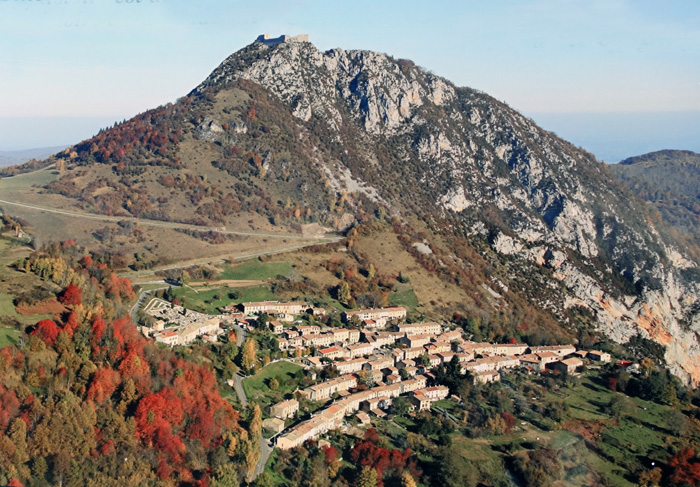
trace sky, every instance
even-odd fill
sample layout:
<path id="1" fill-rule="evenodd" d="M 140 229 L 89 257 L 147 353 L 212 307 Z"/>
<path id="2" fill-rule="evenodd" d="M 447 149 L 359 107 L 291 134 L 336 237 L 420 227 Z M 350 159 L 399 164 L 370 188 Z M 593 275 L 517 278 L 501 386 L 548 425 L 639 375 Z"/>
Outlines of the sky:
<path id="1" fill-rule="evenodd" d="M 700 2 L 693 0 L 470 0 L 433 2 L 407 0 L 339 1 L 271 0 L 260 2 L 229 0 L 0 0 L 0 151 L 70 144 L 88 138 L 103 127 L 187 94 L 227 56 L 253 41 L 261 33 L 294 35 L 307 32 L 317 48 L 368 49 L 414 60 L 417 64 L 460 85 L 479 89 L 505 102 L 542 125 L 609 162 L 645 152 L 669 148 L 700 151 Z"/>

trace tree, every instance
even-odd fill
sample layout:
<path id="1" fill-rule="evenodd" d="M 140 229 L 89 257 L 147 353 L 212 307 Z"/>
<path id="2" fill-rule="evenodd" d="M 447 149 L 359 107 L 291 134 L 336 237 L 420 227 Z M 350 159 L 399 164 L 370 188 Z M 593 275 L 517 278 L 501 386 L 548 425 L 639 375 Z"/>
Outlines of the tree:
<path id="1" fill-rule="evenodd" d="M 660 467 L 656 467 L 651 470 L 644 471 L 639 475 L 638 482 L 640 487 L 657 487 L 660 483 L 662 479 L 662 471 Z"/>
<path id="2" fill-rule="evenodd" d="M 397 397 L 393 402 L 391 407 L 393 414 L 401 416 L 409 414 L 411 410 L 411 405 L 408 400 L 404 397 Z"/>
<path id="3" fill-rule="evenodd" d="M 453 449 L 448 447 L 441 447 L 439 457 L 437 457 L 437 478 L 435 484 L 447 487 L 455 487 L 474 486 L 477 482 L 477 468 L 472 468 L 471 462 L 465 462 L 463 457 Z"/>
<path id="4" fill-rule="evenodd" d="M 401 476 L 401 487 L 417 487 L 416 481 L 414 479 L 410 473 L 406 471 L 404 471 Z"/>
<path id="5" fill-rule="evenodd" d="M 266 472 L 262 472 L 257 478 L 253 484 L 254 487 L 273 487 L 275 484 L 272 479 L 270 475 Z"/>
<path id="6" fill-rule="evenodd" d="M 345 281 L 342 281 L 338 287 L 337 292 L 337 298 L 341 303 L 348 304 L 351 299 L 351 292 L 349 284 Z"/>
<path id="7" fill-rule="evenodd" d="M 28 461 L 29 459 L 27 448 L 26 422 L 19 418 L 15 418 L 11 424 L 7 434 L 9 438 L 12 442 L 15 448 L 15 464 L 19 465 Z"/>
<path id="8" fill-rule="evenodd" d="M 256 345 L 255 341 L 251 338 L 247 338 L 244 343 L 241 352 L 241 360 L 240 358 L 241 368 L 248 374 L 254 367 L 256 363 L 257 354 Z"/>
<path id="9" fill-rule="evenodd" d="M 272 390 L 277 390 L 279 387 L 279 381 L 275 378 L 274 377 L 270 379 L 269 384 L 269 388 Z"/>
<path id="10" fill-rule="evenodd" d="M 46 319 L 38 322 L 35 328 L 31 334 L 36 335 L 44 341 L 48 345 L 53 345 L 60 331 L 57 324 L 52 320 Z"/>
<path id="11" fill-rule="evenodd" d="M 376 270 L 373 264 L 370 263 L 367 269 L 367 276 L 369 280 L 373 280 L 376 275 Z"/>
<path id="12" fill-rule="evenodd" d="M 501 435 L 506 432 L 507 426 L 504 420 L 499 414 L 487 420 L 486 426 L 490 434 L 495 435 Z"/>
<path id="13" fill-rule="evenodd" d="M 673 485 L 690 485 L 695 487 L 700 485 L 700 460 L 697 456 L 695 451 L 691 448 L 686 448 L 681 450 L 677 453 L 669 460 L 668 465 L 671 470 L 670 479 Z"/>
<path id="14" fill-rule="evenodd" d="M 58 299 L 62 304 L 69 305 L 77 305 L 81 304 L 82 294 L 82 290 L 77 286 L 73 284 L 69 284 L 60 294 Z"/>
<path id="15" fill-rule="evenodd" d="M 238 474 L 233 463 L 227 463 L 216 468 L 214 478 L 210 485 L 213 487 L 239 487 Z"/>
<path id="16" fill-rule="evenodd" d="M 369 466 L 363 466 L 358 476 L 356 483 L 356 487 L 377 487 L 378 481 L 377 471 L 373 468 Z"/>
<path id="17" fill-rule="evenodd" d="M 618 420 L 622 418 L 624 411 L 628 408 L 628 403 L 624 396 L 618 395 L 614 395 L 610 400 L 607 408 L 607 412 L 613 417 Z"/>
<path id="18" fill-rule="evenodd" d="M 689 421 L 685 414 L 681 411 L 673 410 L 669 412 L 667 419 L 667 423 L 669 428 L 675 436 L 685 436 L 688 430 L 689 426 Z"/>
<path id="19" fill-rule="evenodd" d="M 261 435 L 262 431 L 262 416 L 260 407 L 256 402 L 249 410 L 249 427 L 248 429 L 250 437 L 256 439 Z"/>
<path id="20" fill-rule="evenodd" d="M 179 284 L 183 286 L 187 286 L 191 281 L 191 277 L 188 271 L 184 270 L 183 270 L 179 278 Z"/>
<path id="21" fill-rule="evenodd" d="M 417 363 L 425 367 L 430 367 L 431 362 L 428 353 L 426 352 L 418 358 Z"/>
<path id="22" fill-rule="evenodd" d="M 506 426 L 505 433 L 505 434 L 509 434 L 512 430 L 516 423 L 516 419 L 514 416 L 507 412 L 501 412 L 500 415 L 504 421 Z"/>

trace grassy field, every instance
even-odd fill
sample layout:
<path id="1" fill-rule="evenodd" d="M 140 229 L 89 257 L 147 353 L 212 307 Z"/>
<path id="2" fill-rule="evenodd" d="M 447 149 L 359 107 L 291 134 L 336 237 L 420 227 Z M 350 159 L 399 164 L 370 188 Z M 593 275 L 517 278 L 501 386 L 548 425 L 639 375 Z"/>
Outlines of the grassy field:
<path id="1" fill-rule="evenodd" d="M 263 408 L 271 404 L 271 400 L 270 395 L 275 392 L 286 394 L 293 392 L 297 386 L 297 382 L 293 375 L 304 368 L 300 366 L 286 361 L 281 361 L 268 365 L 254 375 L 243 380 L 243 385 L 248 401 L 258 402 Z M 272 391 L 268 385 L 268 381 L 273 378 L 276 378 L 280 385 L 278 391 Z"/>
<path id="2" fill-rule="evenodd" d="M 187 287 L 181 287 L 173 288 L 173 292 L 176 298 L 188 308 L 208 314 L 220 314 L 217 308 L 233 303 L 271 300 L 275 298 L 267 285 L 257 286 L 237 288 L 229 288 L 224 286 L 206 289 L 194 289 Z M 234 299 L 233 292 L 238 297 Z M 217 300 L 216 296 L 220 296 Z"/>
<path id="3" fill-rule="evenodd" d="M 220 280 L 264 280 L 274 278 L 279 275 L 286 276 L 292 271 L 292 266 L 290 262 L 261 262 L 257 259 L 253 259 L 237 265 L 230 265 L 224 266 L 222 273 L 216 278 Z"/>
<path id="4" fill-rule="evenodd" d="M 24 316 L 17 313 L 13 302 L 15 296 L 4 293 L 0 293 L 0 316 L 9 317 L 14 319 L 25 325 L 32 325 L 43 319 L 51 318 L 53 316 L 49 314 L 37 314 Z"/>
<path id="5" fill-rule="evenodd" d="M 25 191 L 30 190 L 34 185 L 43 186 L 57 179 L 58 174 L 51 166 L 40 170 L 11 177 L 12 178 L 0 178 L 0 194 L 6 195 L 18 191 Z"/>
<path id="6" fill-rule="evenodd" d="M 413 307 L 417 307 L 419 304 L 417 297 L 413 289 L 409 288 L 404 290 L 399 290 L 388 295 L 388 300 L 390 305 L 399 306 Z"/>
<path id="7" fill-rule="evenodd" d="M 13 328 L 0 327 L 0 349 L 6 346 L 17 345 L 19 341 L 21 334 L 18 330 L 12 329 Z"/>
<path id="8" fill-rule="evenodd" d="M 43 319 L 51 318 L 51 315 L 39 314 L 24 316 L 17 313 L 14 305 L 15 293 L 30 289 L 41 284 L 39 278 L 33 275 L 15 270 L 11 265 L 15 262 L 27 256 L 32 251 L 29 247 L 18 245 L 13 241 L 7 238 L 0 238 L 0 318 L 7 318 L 6 324 L 11 323 L 18 322 L 24 325 L 31 325 Z"/>
<path id="9" fill-rule="evenodd" d="M 595 470 L 603 473 L 611 479 L 615 485 L 623 487 L 635 485 L 625 476 L 628 472 L 626 465 L 636 465 L 640 457 L 661 461 L 666 460 L 667 453 L 664 440 L 673 435 L 669 423 L 673 410 L 669 407 L 611 391 L 600 383 L 596 377 L 583 375 L 579 384 L 572 388 L 562 390 L 558 395 L 569 407 L 569 415 L 576 420 L 604 425 L 596 444 L 602 454 L 586 449 L 581 450 L 583 458 Z M 611 400 L 617 396 L 624 401 L 623 411 L 618 420 L 611 419 L 606 410 Z"/>

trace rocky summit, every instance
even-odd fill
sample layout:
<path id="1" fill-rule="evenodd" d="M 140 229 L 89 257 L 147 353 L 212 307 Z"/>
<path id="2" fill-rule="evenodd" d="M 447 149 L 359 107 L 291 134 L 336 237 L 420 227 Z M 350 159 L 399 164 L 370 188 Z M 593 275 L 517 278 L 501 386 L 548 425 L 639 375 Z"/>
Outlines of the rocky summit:
<path id="1" fill-rule="evenodd" d="M 137 208 L 166 220 L 189 214 L 204 221 L 224 223 L 246 211 L 267 211 L 275 226 L 291 226 L 295 217 L 343 231 L 370 218 L 386 218 L 402 235 L 402 240 L 425 268 L 471 291 L 473 309 L 515 331 L 538 325 L 524 322 L 522 307 L 537 309 L 536 320 L 550 321 L 573 337 L 585 323 L 621 344 L 638 334 L 664 345 L 668 367 L 687 384 L 700 382 L 700 324 L 697 262 L 651 210 L 612 178 L 607 167 L 587 152 L 546 131 L 504 103 L 480 91 L 460 87 L 407 61 L 371 51 L 333 49 L 322 53 L 304 37 L 271 39 L 265 37 L 231 55 L 186 97 L 171 105 L 140 115 L 62 153 L 67 172 L 48 189 L 87 202 L 94 209 L 109 201 L 125 214 L 136 215 Z M 217 167 L 231 192 L 203 189 L 200 197 L 190 197 L 191 185 L 177 183 L 212 166 Z M 121 144 L 121 136 L 128 127 L 162 134 L 164 140 L 138 146 Z M 86 193 L 75 188 L 78 176 L 82 185 L 98 180 L 112 190 Z M 144 187 L 139 202 L 117 198 L 127 185 L 132 191 Z M 288 215 L 274 205 L 278 200 L 301 209 L 301 215 Z M 186 206 L 175 201 L 185 193 L 190 201 Z M 176 181 L 163 190 L 165 175 Z M 106 164 L 113 165 L 114 171 L 95 171 Z M 572 312 L 587 319 L 575 321 Z"/>

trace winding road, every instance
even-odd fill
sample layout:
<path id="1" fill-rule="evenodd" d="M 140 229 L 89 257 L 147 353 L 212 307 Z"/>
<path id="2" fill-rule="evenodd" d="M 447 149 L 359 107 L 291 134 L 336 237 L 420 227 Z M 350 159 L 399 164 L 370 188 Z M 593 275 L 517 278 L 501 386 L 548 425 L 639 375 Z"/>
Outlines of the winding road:
<path id="1" fill-rule="evenodd" d="M 271 446 L 268 440 L 261 434 L 259 438 L 260 452 L 260 457 L 256 465 L 252 476 L 249 480 L 250 483 L 257 478 L 264 470 L 268 460 L 274 449 L 274 446 Z M 244 376 L 238 373 L 233 376 L 234 388 L 243 408 L 247 407 L 248 402 L 243 385 Z M 240 327 L 233 325 L 236 330 L 237 344 L 240 347 L 243 343 L 246 337 L 246 331 Z"/>

